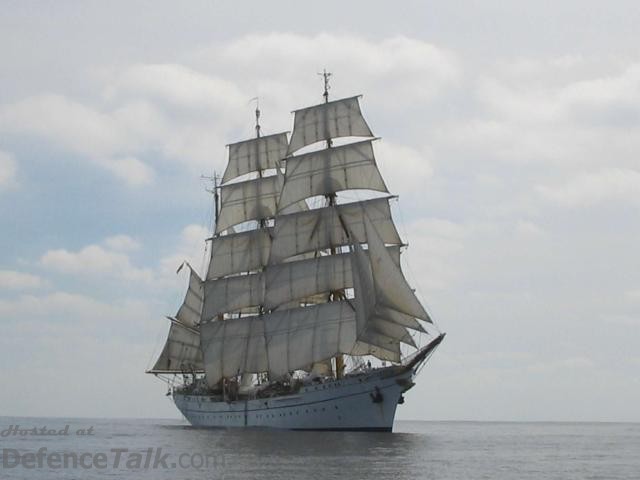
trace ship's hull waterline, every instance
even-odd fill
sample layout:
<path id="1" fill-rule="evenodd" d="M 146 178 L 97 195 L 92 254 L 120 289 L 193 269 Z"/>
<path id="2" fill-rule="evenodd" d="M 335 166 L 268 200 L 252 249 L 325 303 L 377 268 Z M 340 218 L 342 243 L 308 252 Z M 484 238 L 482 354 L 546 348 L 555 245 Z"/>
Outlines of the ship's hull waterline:
<path id="1" fill-rule="evenodd" d="M 412 369 L 399 369 L 395 367 L 388 367 L 323 383 L 304 386 L 294 394 L 268 398 L 244 399 L 229 402 L 213 401 L 208 396 L 183 394 L 175 392 L 173 397 L 177 407 L 192 425 L 198 427 L 227 428 L 245 427 L 302 430 L 392 431 L 396 408 L 402 397 L 403 393 L 413 386 L 412 380 L 415 373 Z"/>

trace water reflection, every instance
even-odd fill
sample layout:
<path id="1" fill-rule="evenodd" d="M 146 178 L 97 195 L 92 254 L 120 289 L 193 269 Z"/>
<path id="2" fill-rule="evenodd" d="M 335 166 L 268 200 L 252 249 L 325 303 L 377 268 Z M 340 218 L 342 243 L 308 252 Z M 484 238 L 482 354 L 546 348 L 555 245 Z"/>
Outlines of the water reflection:
<path id="1" fill-rule="evenodd" d="M 225 430 L 185 429 L 174 429 L 174 436 L 181 436 L 180 444 L 199 450 L 222 452 L 225 459 L 225 478 L 258 476 L 264 479 L 278 479 L 301 478 L 302 473 L 307 478 L 370 478 L 374 476 L 392 477 L 399 480 L 420 477 L 424 477 L 423 463 L 429 440 L 428 436 L 412 433 L 325 432 L 279 431 L 260 429 L 233 429 Z"/>

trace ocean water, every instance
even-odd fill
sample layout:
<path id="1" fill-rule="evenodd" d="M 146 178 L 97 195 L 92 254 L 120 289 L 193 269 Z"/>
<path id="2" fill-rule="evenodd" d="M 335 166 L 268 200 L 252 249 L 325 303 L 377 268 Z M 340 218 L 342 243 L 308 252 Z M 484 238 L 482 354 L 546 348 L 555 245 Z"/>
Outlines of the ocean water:
<path id="1" fill-rule="evenodd" d="M 207 479 L 382 479 L 563 479 L 640 479 L 640 424 L 608 423 L 510 423 L 476 422 L 397 422 L 394 433 L 297 432 L 244 429 L 230 430 L 196 429 L 176 420 L 141 420 L 22 418 L 0 417 L 0 479 L 170 479 L 174 480 Z"/>

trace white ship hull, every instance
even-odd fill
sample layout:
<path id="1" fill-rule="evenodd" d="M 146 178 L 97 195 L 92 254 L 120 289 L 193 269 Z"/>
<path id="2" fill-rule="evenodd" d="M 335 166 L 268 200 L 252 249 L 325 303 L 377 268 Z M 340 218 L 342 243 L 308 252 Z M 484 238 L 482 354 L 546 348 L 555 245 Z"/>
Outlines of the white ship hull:
<path id="1" fill-rule="evenodd" d="M 302 387 L 294 394 L 268 398 L 246 399 L 228 402 L 213 401 L 209 396 L 174 393 L 173 398 L 180 411 L 193 426 L 225 428 L 238 427 L 256 427 L 301 430 L 316 430 L 391 431 L 397 406 L 404 392 L 413 386 L 414 369 L 388 367 L 356 375 L 350 375 L 342 379 Z"/>

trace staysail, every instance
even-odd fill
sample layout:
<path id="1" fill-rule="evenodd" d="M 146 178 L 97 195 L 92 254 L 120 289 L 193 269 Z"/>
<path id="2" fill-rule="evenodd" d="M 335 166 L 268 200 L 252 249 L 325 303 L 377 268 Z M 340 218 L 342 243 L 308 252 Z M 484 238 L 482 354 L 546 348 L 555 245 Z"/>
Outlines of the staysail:
<path id="1" fill-rule="evenodd" d="M 199 276 L 190 266 L 186 264 L 190 270 L 189 283 L 185 298 L 182 304 L 174 317 L 169 317 L 171 324 L 167 339 L 160 355 L 150 373 L 177 373 L 197 371 L 203 371 L 203 363 L 202 352 L 200 348 L 200 321 L 203 303 L 203 283 Z"/>

